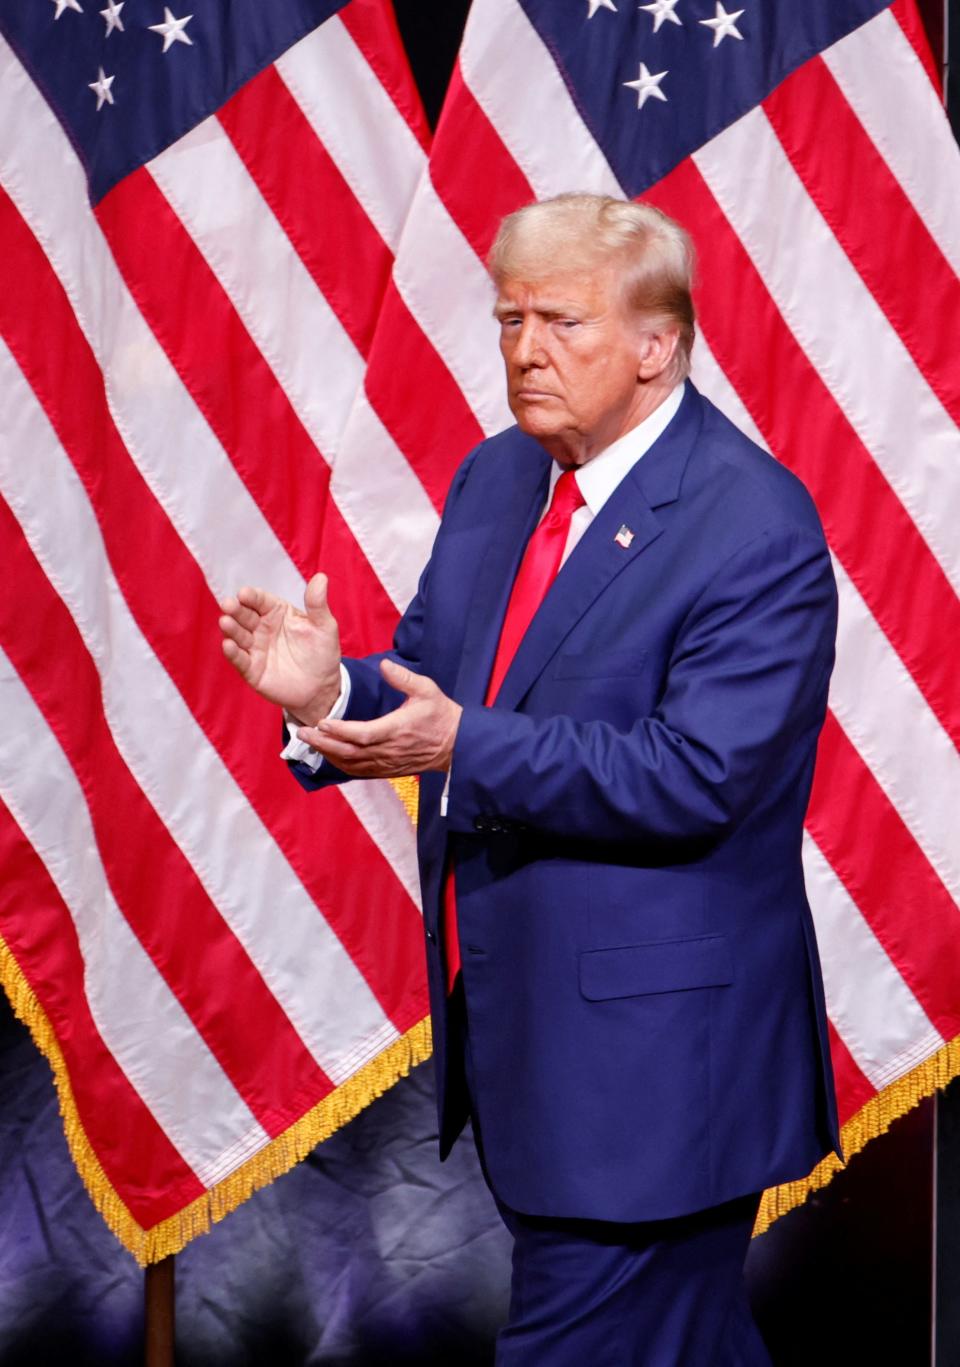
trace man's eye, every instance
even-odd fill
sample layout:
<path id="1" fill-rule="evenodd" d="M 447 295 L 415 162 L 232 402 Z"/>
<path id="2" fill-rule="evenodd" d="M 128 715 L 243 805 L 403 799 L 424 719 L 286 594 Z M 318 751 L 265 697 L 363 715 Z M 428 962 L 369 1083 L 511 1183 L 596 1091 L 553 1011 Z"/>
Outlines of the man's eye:
<path id="1" fill-rule="evenodd" d="M 571 330 L 577 328 L 581 320 L 564 318 L 557 321 L 561 330 Z"/>

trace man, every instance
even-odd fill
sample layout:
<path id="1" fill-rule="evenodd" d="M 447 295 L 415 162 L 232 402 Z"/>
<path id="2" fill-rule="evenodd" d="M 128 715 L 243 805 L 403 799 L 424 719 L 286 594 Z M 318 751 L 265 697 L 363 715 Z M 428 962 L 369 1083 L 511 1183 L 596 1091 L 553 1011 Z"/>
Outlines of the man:
<path id="1" fill-rule="evenodd" d="M 258 589 L 223 604 L 224 653 L 257 690 L 285 707 L 300 736 L 286 752 L 305 787 L 356 777 L 422 774 L 418 836 L 444 1155 L 471 1113 L 486 1177 L 516 1242 L 510 1320 L 498 1343 L 498 1364 L 707 1367 L 768 1362 L 745 1301 L 741 1269 L 762 1188 L 805 1175 L 838 1140 L 821 981 L 800 863 L 801 831 L 833 657 L 836 605 L 830 562 L 817 515 L 802 485 L 733 427 L 685 380 L 693 338 L 692 253 L 685 232 L 650 207 L 580 194 L 529 207 L 505 220 L 490 257 L 514 427 L 478 446 L 456 474 L 430 561 L 388 657 L 342 664 L 322 575 L 308 585 L 304 614 Z"/>

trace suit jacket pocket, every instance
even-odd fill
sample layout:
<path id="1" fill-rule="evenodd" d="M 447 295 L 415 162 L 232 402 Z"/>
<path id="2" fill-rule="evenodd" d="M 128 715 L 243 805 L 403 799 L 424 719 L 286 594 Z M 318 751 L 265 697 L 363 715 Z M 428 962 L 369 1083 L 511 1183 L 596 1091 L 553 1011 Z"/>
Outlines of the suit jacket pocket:
<path id="1" fill-rule="evenodd" d="M 558 655 L 553 670 L 553 678 L 558 679 L 574 679 L 627 677 L 640 674 L 643 670 L 647 652 L 636 649 L 598 650 L 585 652 L 569 652 Z"/>
<path id="2" fill-rule="evenodd" d="M 579 954 L 579 981 L 582 995 L 590 1001 L 729 985 L 733 980 L 732 960 L 727 937 L 716 935 L 586 951 Z"/>

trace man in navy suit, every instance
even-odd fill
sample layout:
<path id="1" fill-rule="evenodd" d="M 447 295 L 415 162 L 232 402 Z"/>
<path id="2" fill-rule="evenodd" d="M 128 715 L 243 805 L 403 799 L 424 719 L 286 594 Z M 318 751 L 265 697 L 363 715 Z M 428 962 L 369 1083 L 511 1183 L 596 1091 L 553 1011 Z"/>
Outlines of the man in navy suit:
<path id="1" fill-rule="evenodd" d="M 828 552 L 814 506 L 801 484 L 732 425 L 686 380 L 693 337 L 690 244 L 683 230 L 650 207 L 580 194 L 529 207 L 505 220 L 490 259 L 514 427 L 479 445 L 456 474 L 429 564 L 387 656 L 342 662 L 323 575 L 308 584 L 303 612 L 255 588 L 223 603 L 224 653 L 256 689 L 285 707 L 295 735 L 285 754 L 305 787 L 359 777 L 422 775 L 418 837 L 444 1156 L 471 1115 L 486 1178 L 516 1242 L 510 1320 L 498 1343 L 499 1364 L 688 1367 L 768 1362 L 743 1294 L 742 1265 L 762 1189 L 806 1174 L 838 1140 L 820 971 L 801 869 L 801 834 L 833 658 L 837 603 Z"/>

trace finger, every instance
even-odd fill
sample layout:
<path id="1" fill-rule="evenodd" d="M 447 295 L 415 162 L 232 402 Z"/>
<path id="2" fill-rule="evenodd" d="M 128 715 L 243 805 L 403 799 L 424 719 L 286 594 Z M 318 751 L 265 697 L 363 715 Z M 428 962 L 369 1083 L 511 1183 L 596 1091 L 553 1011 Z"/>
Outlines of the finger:
<path id="1" fill-rule="evenodd" d="M 245 607 L 235 598 L 228 598 L 219 605 L 223 614 L 231 617 L 242 626 L 251 632 L 255 630 L 261 621 L 260 615 L 249 608 Z"/>
<path id="2" fill-rule="evenodd" d="M 253 641 L 252 633 L 231 616 L 225 615 L 218 618 L 218 625 L 223 635 L 236 643 L 245 650 L 249 650 Z"/>
<path id="3" fill-rule="evenodd" d="M 241 648 L 232 640 L 225 638 L 221 643 L 224 656 L 238 671 L 244 678 L 249 673 L 251 662 L 249 653 Z"/>
<path id="4" fill-rule="evenodd" d="M 319 723 L 316 729 L 322 735 L 362 748 L 373 746 L 393 739 L 401 728 L 395 719 L 396 711 L 373 721 L 363 722 L 325 719 Z"/>
<path id="5" fill-rule="evenodd" d="M 317 727 L 300 726 L 296 730 L 296 736 L 326 757 L 335 760 L 350 758 L 358 758 L 366 754 L 365 748 L 348 741 L 343 741 L 327 735 Z"/>
<path id="6" fill-rule="evenodd" d="M 357 773 L 363 768 L 372 770 L 377 761 L 366 748 L 346 741 L 342 741 L 326 735 L 316 727 L 298 727 L 296 731 L 297 738 L 307 743 L 326 759 L 348 772 Z"/>
<path id="7" fill-rule="evenodd" d="M 437 687 L 432 680 L 386 657 L 380 664 L 381 672 L 387 683 L 410 697 L 428 697 L 437 691 Z"/>
<path id="8" fill-rule="evenodd" d="M 317 573 L 309 581 L 304 592 L 304 606 L 308 617 L 316 624 L 326 627 L 334 620 L 328 604 L 328 577 L 323 573 Z"/>
<path id="9" fill-rule="evenodd" d="M 408 766 L 394 760 L 389 760 L 380 753 L 337 741 L 324 736 L 313 728 L 298 729 L 298 737 L 308 743 L 328 761 L 344 772 L 356 777 L 368 778 L 377 777 L 388 778 L 408 776 L 416 772 Z"/>
<path id="10" fill-rule="evenodd" d="M 249 609 L 259 616 L 263 616 L 282 601 L 275 596 L 260 587 L 244 586 L 239 589 L 236 596 L 241 606 Z"/>

